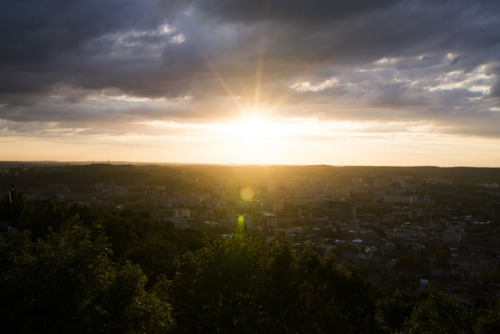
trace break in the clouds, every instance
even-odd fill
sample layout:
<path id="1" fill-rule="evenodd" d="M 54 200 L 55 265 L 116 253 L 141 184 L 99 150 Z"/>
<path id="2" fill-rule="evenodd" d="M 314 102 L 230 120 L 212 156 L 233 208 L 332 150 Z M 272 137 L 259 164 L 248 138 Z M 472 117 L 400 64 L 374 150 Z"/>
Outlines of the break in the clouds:
<path id="1" fill-rule="evenodd" d="M 230 117 L 246 106 L 257 104 L 272 110 L 272 117 L 300 118 L 344 122 L 365 122 L 375 132 L 383 132 L 381 124 L 398 124 L 402 133 L 415 126 L 431 132 L 472 136 L 500 137 L 500 1 L 352 0 L 323 1 L 279 0 L 264 1 L 232 0 L 153 1 L 119 0 L 62 1 L 58 0 L 4 0 L 0 4 L 0 132 L 5 135 L 58 134 L 57 129 L 65 133 L 148 134 L 147 124 L 154 122 L 171 122 L 200 124 Z"/>

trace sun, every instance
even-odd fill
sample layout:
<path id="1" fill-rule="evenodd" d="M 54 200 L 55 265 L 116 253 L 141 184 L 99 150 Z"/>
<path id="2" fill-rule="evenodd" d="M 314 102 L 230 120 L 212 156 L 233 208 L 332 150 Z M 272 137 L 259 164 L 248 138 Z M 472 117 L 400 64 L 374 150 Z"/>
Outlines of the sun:
<path id="1" fill-rule="evenodd" d="M 249 109 L 244 112 L 240 112 L 238 116 L 228 120 L 217 128 L 217 137 L 224 138 L 225 145 L 232 146 L 237 153 L 238 161 L 252 162 L 261 163 L 267 161 L 276 154 L 285 143 L 288 136 L 283 126 L 278 119 L 272 117 L 271 114 L 262 109 Z"/>
<path id="2" fill-rule="evenodd" d="M 261 135 L 265 133 L 269 130 L 270 125 L 273 121 L 265 113 L 258 109 L 253 109 L 246 112 L 236 119 L 235 122 L 236 127 L 244 130 L 242 134 L 260 132 Z"/>
<path id="3" fill-rule="evenodd" d="M 240 109 L 236 115 L 221 122 L 210 126 L 210 133 L 207 137 L 207 143 L 212 137 L 218 144 L 219 149 L 214 154 L 225 159 L 231 163 L 247 163 L 254 164 L 285 163 L 301 158 L 296 155 L 312 141 L 316 143 L 333 131 L 341 134 L 342 127 L 337 124 L 322 124 L 317 118 L 289 118 L 282 116 L 283 112 L 277 109 L 249 108 L 244 110 Z M 306 154 L 312 154 L 313 150 L 309 150 Z"/>
<path id="4" fill-rule="evenodd" d="M 283 138 L 285 135 L 277 122 L 269 116 L 269 114 L 260 109 L 251 109 L 244 113 L 238 118 L 234 120 L 233 124 L 236 136 L 244 144 L 246 148 L 253 148 L 261 150 L 265 150 L 265 145 L 271 144 Z"/>
<path id="5" fill-rule="evenodd" d="M 260 126 L 267 123 L 269 120 L 267 117 L 262 114 L 256 113 L 249 113 L 244 115 L 236 122 L 240 122 L 242 124 L 246 124 L 249 126 Z"/>

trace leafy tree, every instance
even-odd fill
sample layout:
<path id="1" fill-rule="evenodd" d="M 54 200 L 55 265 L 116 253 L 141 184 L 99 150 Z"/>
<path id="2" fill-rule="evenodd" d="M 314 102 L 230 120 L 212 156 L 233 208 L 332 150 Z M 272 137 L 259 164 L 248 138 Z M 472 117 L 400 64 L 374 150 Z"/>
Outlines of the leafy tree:
<path id="1" fill-rule="evenodd" d="M 495 303 L 484 313 L 481 309 L 481 312 L 477 312 L 478 316 L 473 328 L 475 333 L 480 334 L 489 334 L 500 333 L 500 299 L 497 299 Z"/>
<path id="2" fill-rule="evenodd" d="M 92 233 L 76 221 L 71 226 L 58 232 L 53 232 L 44 240 L 30 241 L 29 233 L 14 231 L 0 238 L 0 265 L 2 270 L 0 285 L 0 312 L 3 322 L 1 327 L 8 332 L 38 332 L 42 333 L 69 332 L 113 332 L 126 333 L 167 331 L 172 325 L 172 319 L 170 315 L 170 305 L 144 289 L 147 279 L 141 269 L 126 262 L 117 265 L 111 261 L 109 243 L 101 233 Z"/>
<path id="3" fill-rule="evenodd" d="M 411 315 L 415 306 L 419 300 L 419 297 L 413 290 L 407 289 L 400 291 L 398 290 L 391 293 L 387 292 L 379 297 L 377 301 L 377 319 L 382 329 L 391 332 L 397 332 L 401 330 L 404 323 Z"/>
<path id="4" fill-rule="evenodd" d="M 179 263 L 176 276 L 169 286 L 178 332 L 281 332 L 322 333 L 339 332 L 344 333 L 375 332 L 379 329 L 375 319 L 375 291 L 371 285 L 351 268 L 340 268 L 333 257 L 321 258 L 314 252 L 308 251 L 298 257 L 287 241 L 282 237 L 268 244 L 261 240 L 255 239 L 245 231 L 237 232 L 229 239 L 221 239 L 194 253 L 189 252 L 183 256 Z"/>
<path id="5" fill-rule="evenodd" d="M 21 219 L 21 228 L 29 230 L 33 239 L 34 240 L 45 237 L 49 232 L 50 229 L 57 231 L 64 223 L 68 221 L 68 206 L 64 202 L 56 201 L 52 199 L 48 199 L 46 200 L 37 200 L 27 201 L 23 209 Z"/>
<path id="6" fill-rule="evenodd" d="M 174 276 L 174 261 L 182 254 L 188 250 L 194 251 L 202 247 L 206 242 L 200 231 L 196 231 L 191 229 L 183 229 L 175 228 L 173 224 L 169 222 L 161 222 L 130 210 L 104 215 L 100 222 L 112 243 L 113 254 L 115 259 L 125 259 L 130 261 L 135 264 L 139 264 L 151 280 L 154 280 L 157 275 L 163 274 L 170 278 Z"/>
<path id="7" fill-rule="evenodd" d="M 351 267 L 340 268 L 333 255 L 320 259 L 315 257 L 312 253 L 308 252 L 303 258 L 301 267 L 306 269 L 303 275 L 301 289 L 303 302 L 307 311 L 305 332 L 328 333 L 334 332 L 343 333 L 373 333 L 378 331 L 379 327 L 375 319 L 376 301 L 375 290 L 366 279 L 362 277 Z"/>
<path id="8" fill-rule="evenodd" d="M 256 295 L 250 291 L 250 285 L 256 264 L 253 254 L 255 250 L 248 235 L 234 237 L 230 239 L 222 239 L 194 253 L 189 252 L 184 255 L 179 264 L 178 272 L 170 286 L 177 326 L 176 330 L 180 332 L 207 332 L 226 331 L 253 332 L 249 329 L 258 319 L 257 314 Z"/>
<path id="9" fill-rule="evenodd" d="M 468 333 L 472 332 L 472 323 L 468 311 L 465 306 L 457 302 L 453 297 L 442 292 L 435 287 L 431 286 L 426 294 L 416 306 L 411 315 L 403 324 L 403 333 Z"/>
<path id="10" fill-rule="evenodd" d="M 0 197 L 0 222 L 8 222 L 11 227 L 18 228 L 20 224 L 21 213 L 24 206 L 26 202 L 26 200 L 22 192 L 16 191 L 10 191 L 4 195 L 4 192 Z"/>

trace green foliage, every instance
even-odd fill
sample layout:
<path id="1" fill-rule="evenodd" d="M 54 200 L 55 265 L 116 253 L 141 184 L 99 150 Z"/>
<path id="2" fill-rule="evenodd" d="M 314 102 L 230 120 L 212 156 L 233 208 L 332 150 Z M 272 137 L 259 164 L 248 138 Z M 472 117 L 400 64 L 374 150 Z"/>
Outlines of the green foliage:
<path id="1" fill-rule="evenodd" d="M 495 304 L 487 310 L 481 310 L 481 312 L 477 312 L 477 320 L 474 326 L 474 333 L 481 334 L 491 334 L 500 333 L 500 299 L 497 299 Z"/>
<path id="2" fill-rule="evenodd" d="M 387 292 L 379 297 L 377 301 L 377 320 L 384 330 L 390 332 L 400 332 L 405 321 L 410 318 L 415 306 L 419 299 L 419 296 L 412 290 L 406 290 L 391 292 Z"/>
<path id="3" fill-rule="evenodd" d="M 170 294 L 173 299 L 175 317 L 178 325 L 176 329 L 180 332 L 204 332 L 227 331 L 247 331 L 252 323 L 258 320 L 255 296 L 251 291 L 252 275 L 255 271 L 257 257 L 255 255 L 256 250 L 250 241 L 248 235 L 245 235 L 226 240 L 219 240 L 210 246 L 193 253 L 189 252 L 184 255 L 179 264 L 178 272 L 170 286 Z"/>
<path id="4" fill-rule="evenodd" d="M 163 274 L 170 278 L 174 276 L 174 262 L 180 255 L 189 250 L 194 251 L 205 245 L 206 241 L 202 234 L 198 231 L 190 229 L 182 229 L 174 228 L 173 224 L 169 222 L 161 222 L 142 215 L 134 211 L 129 210 L 121 211 L 105 216 L 99 221 L 112 243 L 113 254 L 115 259 L 125 259 L 140 265 L 151 280 L 154 280 L 157 275 Z"/>
<path id="5" fill-rule="evenodd" d="M 0 198 L 0 222 L 8 222 L 11 227 L 19 227 L 20 221 L 21 213 L 26 201 L 22 193 L 23 192 L 16 191 L 5 194 L 2 191 Z"/>
<path id="6" fill-rule="evenodd" d="M 469 313 L 465 306 L 459 303 L 450 296 L 438 290 L 437 288 L 431 287 L 423 298 L 417 303 L 413 312 L 403 325 L 403 333 L 468 333 L 472 333 L 472 324 Z"/>
<path id="7" fill-rule="evenodd" d="M 50 231 L 57 232 L 62 229 L 71 227 L 74 223 L 71 217 L 77 217 L 81 224 L 91 228 L 101 227 L 110 240 L 114 260 L 124 259 L 140 265 L 151 280 L 160 274 L 165 274 L 170 277 L 174 276 L 173 263 L 178 256 L 188 250 L 196 250 L 202 247 L 206 241 L 201 232 L 190 229 L 184 230 L 175 228 L 171 222 L 161 222 L 152 218 L 146 213 L 140 213 L 132 210 L 114 211 L 93 209 L 87 206 L 75 205 L 69 205 L 63 202 L 50 199 L 25 201 L 20 195 L 16 200 L 16 210 L 20 219 L 19 229 L 30 231 L 31 240 L 46 239 Z M 10 208 L 4 203 L 7 211 Z"/>
<path id="8" fill-rule="evenodd" d="M 181 332 L 298 332 L 319 333 L 340 332 L 345 333 L 376 332 L 378 327 L 375 318 L 375 297 L 374 290 L 370 284 L 352 270 L 340 268 L 333 257 L 321 258 L 316 254 L 309 251 L 298 257 L 286 240 L 282 237 L 268 244 L 261 240 L 255 240 L 248 233 L 236 234 L 232 238 L 220 240 L 195 253 L 187 253 L 180 262 L 177 275 L 171 283 L 169 288 L 177 324 L 176 331 Z"/>
<path id="9" fill-rule="evenodd" d="M 127 262 L 116 264 L 110 259 L 110 249 L 107 240 L 99 232 L 93 234 L 86 228 L 75 222 L 71 227 L 52 233 L 44 240 L 30 241 L 28 233 L 12 232 L 0 239 L 0 254 L 2 274 L 0 287 L 1 291 L 0 308 L 2 319 L 2 329 L 8 332 L 38 332 L 42 333 L 69 332 L 117 332 L 121 333 L 150 332 L 160 332 L 169 329 L 172 325 L 172 319 L 170 315 L 170 305 L 144 289 L 147 279 L 140 268 Z"/>
<path id="10" fill-rule="evenodd" d="M 367 280 L 362 277 L 351 267 L 340 268 L 332 254 L 323 259 L 309 252 L 305 254 L 301 267 L 306 269 L 303 274 L 301 289 L 303 302 L 307 310 L 307 332 L 326 333 L 334 332 L 345 333 L 361 333 L 368 332 L 372 333 L 378 331 L 378 325 L 375 320 L 376 299 L 375 290 Z"/>
<path id="11" fill-rule="evenodd" d="M 66 204 L 52 200 L 34 201 L 19 200 L 16 208 L 24 231 L 13 230 L 0 236 L 0 316 L 2 320 L 2 332 L 60 332 L 149 333 L 164 332 L 189 333 L 193 332 L 286 333 L 499 333 L 499 303 L 474 314 L 466 307 L 435 288 L 421 295 L 408 290 L 394 292 L 377 290 L 351 266 L 340 266 L 333 255 L 323 257 L 311 248 L 297 253 L 283 235 L 269 242 L 249 232 L 242 226 L 235 230 L 231 238 L 219 238 L 209 243 L 203 233 L 197 230 L 176 228 L 173 224 L 152 219 L 149 214 L 129 210 L 113 211 Z M 396 244 L 396 251 L 407 267 L 427 265 L 408 248 Z M 449 250 L 436 248 L 432 252 L 438 260 L 447 258 Z"/>
<path id="12" fill-rule="evenodd" d="M 57 230 L 69 219 L 68 214 L 68 205 L 62 202 L 49 199 L 45 200 L 35 200 L 26 202 L 26 203 L 22 211 L 21 220 L 21 228 L 29 230 L 33 239 L 36 240 L 40 238 L 44 238 L 49 232 L 50 229 Z"/>

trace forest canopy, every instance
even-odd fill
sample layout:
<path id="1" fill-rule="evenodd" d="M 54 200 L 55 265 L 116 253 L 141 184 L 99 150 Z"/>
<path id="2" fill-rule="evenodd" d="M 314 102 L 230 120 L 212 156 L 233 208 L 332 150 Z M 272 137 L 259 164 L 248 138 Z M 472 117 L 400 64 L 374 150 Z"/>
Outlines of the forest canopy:
<path id="1" fill-rule="evenodd" d="M 375 286 L 351 265 L 339 266 L 334 253 L 324 257 L 311 248 L 299 252 L 282 236 L 269 241 L 239 225 L 230 236 L 214 238 L 198 230 L 179 228 L 168 222 L 159 221 L 142 212 L 71 205 L 56 200 L 29 200 L 18 198 L 15 209 L 18 220 L 11 230 L 0 235 L 0 312 L 4 332 L 30 332 L 45 333 L 64 332 L 147 333 L 188 333 L 201 332 L 280 333 L 491 333 L 500 331 L 500 304 L 496 303 L 476 309 L 464 305 L 433 286 L 420 295 L 411 290 L 382 289 Z M 2 202 L 1 208 L 5 211 L 10 206 Z"/>

